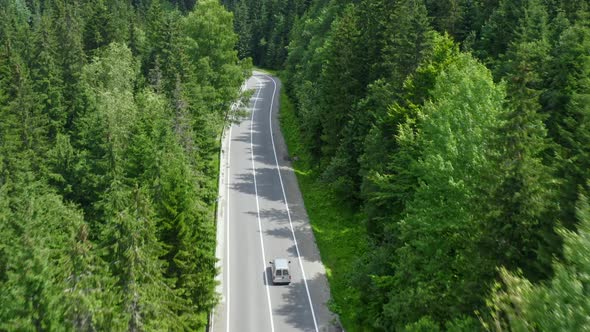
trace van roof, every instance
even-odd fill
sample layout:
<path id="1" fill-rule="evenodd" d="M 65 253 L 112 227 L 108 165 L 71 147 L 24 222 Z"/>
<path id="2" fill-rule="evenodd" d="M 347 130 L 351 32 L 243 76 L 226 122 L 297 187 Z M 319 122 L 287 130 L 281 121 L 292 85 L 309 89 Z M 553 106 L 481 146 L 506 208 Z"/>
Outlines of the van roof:
<path id="1" fill-rule="evenodd" d="M 288 269 L 288 260 L 284 258 L 275 258 L 274 261 L 274 265 L 276 269 Z"/>

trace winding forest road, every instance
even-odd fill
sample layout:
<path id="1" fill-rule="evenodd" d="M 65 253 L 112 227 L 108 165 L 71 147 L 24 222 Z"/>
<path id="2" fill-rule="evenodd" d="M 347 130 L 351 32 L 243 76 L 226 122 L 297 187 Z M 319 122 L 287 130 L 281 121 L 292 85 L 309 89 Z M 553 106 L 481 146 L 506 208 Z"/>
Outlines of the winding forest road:
<path id="1" fill-rule="evenodd" d="M 281 84 L 278 79 L 255 71 L 247 83 L 247 89 L 254 89 L 247 116 L 227 131 L 222 144 L 217 240 L 217 254 L 220 270 L 218 292 L 223 296 L 212 317 L 211 331 L 237 332 L 292 331 L 337 331 L 333 325 L 334 316 L 327 307 L 330 294 L 326 276 L 304 206 L 295 175 L 287 158 L 287 151 L 278 123 L 278 107 Z M 289 259 L 292 278 L 291 284 L 276 286 L 272 284 L 269 262 L 276 257 L 285 257 Z"/>

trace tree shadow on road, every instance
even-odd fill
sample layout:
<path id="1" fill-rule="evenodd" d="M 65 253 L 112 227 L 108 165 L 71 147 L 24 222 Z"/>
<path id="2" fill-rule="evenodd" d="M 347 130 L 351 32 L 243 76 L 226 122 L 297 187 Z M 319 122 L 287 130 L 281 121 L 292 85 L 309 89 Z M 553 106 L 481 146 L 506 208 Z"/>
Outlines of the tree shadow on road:
<path id="1" fill-rule="evenodd" d="M 284 317 L 287 324 L 300 331 L 315 331 L 311 307 L 303 281 L 292 283 L 286 288 L 289 290 L 282 295 L 283 300 L 282 304 L 276 305 L 273 309 L 273 314 Z M 312 298 L 312 302 L 316 319 L 318 330 L 324 332 L 332 332 L 343 331 L 338 322 L 337 316 L 330 312 L 327 307 L 327 303 L 319 303 L 323 298 L 326 302 L 330 295 L 327 289 L 327 282 L 324 277 L 319 274 L 306 281 Z"/>

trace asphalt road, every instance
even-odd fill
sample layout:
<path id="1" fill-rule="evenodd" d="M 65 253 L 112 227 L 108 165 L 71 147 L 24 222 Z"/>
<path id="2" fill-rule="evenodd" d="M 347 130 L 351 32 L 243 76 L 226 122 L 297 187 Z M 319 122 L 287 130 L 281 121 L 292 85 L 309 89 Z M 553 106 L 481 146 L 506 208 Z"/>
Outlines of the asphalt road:
<path id="1" fill-rule="evenodd" d="M 223 141 L 220 171 L 220 196 L 218 213 L 217 250 L 220 270 L 218 291 L 221 295 L 221 300 L 213 315 L 212 322 L 212 331 L 253 331 L 337 331 L 334 325 L 335 316 L 326 308 L 330 295 L 325 273 L 294 174 L 287 157 L 287 152 L 278 122 L 278 112 L 280 80 L 255 71 L 247 83 L 247 89 L 255 89 L 248 110 L 247 116 L 228 130 Z M 292 281 L 290 285 L 272 285 L 269 262 L 276 257 L 289 258 Z"/>

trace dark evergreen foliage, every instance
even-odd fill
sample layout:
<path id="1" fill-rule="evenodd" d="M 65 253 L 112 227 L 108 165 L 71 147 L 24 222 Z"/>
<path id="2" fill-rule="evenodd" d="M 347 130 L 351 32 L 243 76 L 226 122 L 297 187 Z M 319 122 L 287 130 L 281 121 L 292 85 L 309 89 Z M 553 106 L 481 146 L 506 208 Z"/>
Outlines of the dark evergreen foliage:
<path id="1" fill-rule="evenodd" d="M 192 331 L 205 329 L 208 314 L 217 302 L 216 287 L 214 203 L 218 171 L 215 163 L 219 136 L 224 125 L 225 111 L 239 95 L 239 88 L 249 68 L 238 61 L 231 15 L 215 0 L 166 2 L 162 1 L 77 0 L 23 1 L 1 0 L 0 5 L 0 330 L 13 331 L 147 331 L 155 330 Z"/>
<path id="2" fill-rule="evenodd" d="M 312 0 L 221 0 L 223 4 L 234 13 L 235 18 L 234 22 L 235 30 L 238 35 L 239 41 L 237 48 L 241 58 L 251 57 L 256 65 L 272 68 L 281 68 L 287 56 L 287 49 L 290 41 L 289 34 L 297 18 L 302 15 L 312 2 Z"/>

